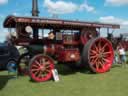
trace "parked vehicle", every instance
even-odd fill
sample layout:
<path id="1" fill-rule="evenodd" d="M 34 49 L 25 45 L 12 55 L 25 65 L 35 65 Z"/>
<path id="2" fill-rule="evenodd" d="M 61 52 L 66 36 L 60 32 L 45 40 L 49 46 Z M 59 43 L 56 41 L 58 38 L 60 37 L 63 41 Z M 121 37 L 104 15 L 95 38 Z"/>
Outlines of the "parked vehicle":
<path id="1" fill-rule="evenodd" d="M 16 47 L 11 45 L 9 45 L 6 43 L 0 43 L 0 70 L 7 70 L 8 68 L 11 64 L 15 64 L 16 66 L 17 62 L 17 61 L 19 57 L 19 53 Z"/>

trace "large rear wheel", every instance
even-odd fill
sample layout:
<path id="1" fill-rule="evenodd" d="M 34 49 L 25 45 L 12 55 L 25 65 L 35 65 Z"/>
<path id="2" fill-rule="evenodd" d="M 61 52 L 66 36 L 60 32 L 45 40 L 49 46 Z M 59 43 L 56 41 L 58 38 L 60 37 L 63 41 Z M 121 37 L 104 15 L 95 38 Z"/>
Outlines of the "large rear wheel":
<path id="1" fill-rule="evenodd" d="M 29 66 L 30 64 L 29 68 L 29 72 L 31 79 L 37 82 L 43 82 L 48 80 L 52 78 L 52 69 L 54 69 L 54 61 L 49 57 L 45 55 L 40 54 L 35 56 L 34 56 L 30 62 Z"/>
<path id="2" fill-rule="evenodd" d="M 98 73 L 103 73 L 107 71 L 111 68 L 113 62 L 114 54 L 113 49 L 111 44 L 107 39 L 103 38 L 94 38 L 96 39 L 92 39 L 89 41 L 87 43 L 84 47 L 83 55 L 82 60 L 83 60 L 85 65 L 92 71 Z"/>

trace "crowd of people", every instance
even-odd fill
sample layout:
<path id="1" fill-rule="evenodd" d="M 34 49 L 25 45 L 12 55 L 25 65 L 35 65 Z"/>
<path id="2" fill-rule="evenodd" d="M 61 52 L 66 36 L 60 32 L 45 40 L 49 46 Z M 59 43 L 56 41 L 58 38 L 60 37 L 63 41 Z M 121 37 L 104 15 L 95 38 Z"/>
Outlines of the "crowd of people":
<path id="1" fill-rule="evenodd" d="M 126 56 L 125 48 L 121 45 L 119 45 L 115 51 L 115 58 L 114 63 L 119 64 L 126 64 L 127 59 Z"/>

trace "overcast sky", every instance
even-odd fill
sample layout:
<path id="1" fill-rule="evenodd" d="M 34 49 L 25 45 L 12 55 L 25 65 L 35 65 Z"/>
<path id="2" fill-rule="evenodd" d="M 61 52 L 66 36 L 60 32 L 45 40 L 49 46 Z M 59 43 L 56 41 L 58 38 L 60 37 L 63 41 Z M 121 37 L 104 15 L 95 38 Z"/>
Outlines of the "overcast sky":
<path id="1" fill-rule="evenodd" d="M 40 13 L 40 17 L 46 17 L 50 18 L 53 14 L 58 16 L 61 19 L 78 20 L 85 21 L 109 23 L 114 23 L 122 25 L 120 30 L 116 30 L 114 31 L 114 35 L 118 35 L 121 33 L 127 33 L 128 31 L 128 0 L 38 0 L 39 9 Z M 10 15 L 23 16 L 31 16 L 31 14 L 32 0 L 0 0 L 0 41 L 3 41 L 7 32 L 8 31 L 4 28 L 3 27 L 3 22 L 6 17 L 6 16 Z M 106 34 L 103 29 L 103 32 L 101 32 L 102 36 L 104 35 L 105 36 Z"/>

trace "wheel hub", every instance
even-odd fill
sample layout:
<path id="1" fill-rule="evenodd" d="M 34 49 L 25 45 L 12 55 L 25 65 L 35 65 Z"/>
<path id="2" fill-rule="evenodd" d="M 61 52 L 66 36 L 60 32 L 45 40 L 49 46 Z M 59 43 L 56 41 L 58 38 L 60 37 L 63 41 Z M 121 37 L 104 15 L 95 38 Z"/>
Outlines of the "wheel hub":
<path id="1" fill-rule="evenodd" d="M 102 59 L 103 58 L 103 54 L 101 53 L 98 55 L 99 59 Z"/>
<path id="2" fill-rule="evenodd" d="M 39 66 L 41 67 L 39 68 L 41 71 L 45 71 L 47 69 L 43 66 Z"/>

